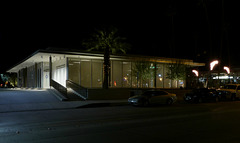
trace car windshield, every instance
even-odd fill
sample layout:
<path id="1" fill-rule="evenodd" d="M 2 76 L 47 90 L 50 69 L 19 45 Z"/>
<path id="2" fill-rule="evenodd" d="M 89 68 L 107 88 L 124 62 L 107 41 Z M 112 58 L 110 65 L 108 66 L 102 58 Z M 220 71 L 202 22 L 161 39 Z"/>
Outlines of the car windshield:
<path id="1" fill-rule="evenodd" d="M 152 96 L 153 92 L 154 91 L 147 91 L 142 94 L 144 96 Z"/>
<path id="2" fill-rule="evenodd" d="M 235 85 L 225 85 L 224 89 L 236 89 L 237 86 Z"/>

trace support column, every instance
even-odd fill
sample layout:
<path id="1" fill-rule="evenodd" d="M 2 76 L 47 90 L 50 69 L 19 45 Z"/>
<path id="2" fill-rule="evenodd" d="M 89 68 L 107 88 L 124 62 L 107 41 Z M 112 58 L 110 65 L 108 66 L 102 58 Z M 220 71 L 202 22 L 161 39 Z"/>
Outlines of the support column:
<path id="1" fill-rule="evenodd" d="M 52 75 L 52 57 L 50 55 L 49 60 L 49 83 L 51 89 L 52 83 L 51 85 Z"/>
<path id="2" fill-rule="evenodd" d="M 154 65 L 155 69 L 154 67 L 154 88 L 157 88 L 157 82 L 156 84 L 157 81 L 157 77 L 156 79 L 157 73 L 157 65 L 155 61 Z"/>
<path id="3" fill-rule="evenodd" d="M 66 57 L 66 80 L 69 80 L 69 59 L 70 58 Z"/>
<path id="4" fill-rule="evenodd" d="M 38 85 L 37 82 L 38 84 L 38 82 L 37 69 L 38 71 L 37 64 L 36 62 L 34 65 L 34 81 L 35 79 L 34 83 L 34 87 L 36 87 L 37 89 Z"/>

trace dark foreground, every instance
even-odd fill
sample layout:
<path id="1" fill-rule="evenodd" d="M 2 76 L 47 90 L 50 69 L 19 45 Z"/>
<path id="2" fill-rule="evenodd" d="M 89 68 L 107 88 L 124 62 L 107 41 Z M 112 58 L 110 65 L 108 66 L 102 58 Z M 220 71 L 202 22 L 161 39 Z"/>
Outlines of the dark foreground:
<path id="1" fill-rule="evenodd" d="M 72 142 L 99 143 L 103 142 L 104 143 L 111 142 L 115 143 L 138 142 L 164 142 L 168 143 L 173 142 L 192 142 L 190 143 L 214 142 L 223 143 L 240 142 L 240 101 L 234 102 L 205 103 L 201 104 L 177 104 L 170 106 L 142 107 L 123 106 L 92 108 L 88 108 L 61 110 L 56 110 L 25 112 L 18 112 L 0 113 L 0 143 L 13 143 L 17 142 L 22 143 L 68 143 Z"/>

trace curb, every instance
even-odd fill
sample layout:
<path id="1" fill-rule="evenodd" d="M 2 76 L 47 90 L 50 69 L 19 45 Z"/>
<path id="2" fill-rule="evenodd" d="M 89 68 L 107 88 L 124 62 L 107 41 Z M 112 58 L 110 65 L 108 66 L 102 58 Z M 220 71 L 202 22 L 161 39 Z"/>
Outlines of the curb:
<path id="1" fill-rule="evenodd" d="M 108 107 L 119 106 L 123 106 L 130 105 L 126 102 L 127 103 L 123 102 L 119 102 L 113 103 L 109 102 L 106 102 L 102 103 L 91 103 L 84 105 L 75 107 L 78 109 L 79 108 L 89 108 L 104 107 Z"/>
<path id="2" fill-rule="evenodd" d="M 68 106 L 57 107 L 53 107 L 47 108 L 49 107 L 35 108 L 28 108 L 18 109 L 20 108 L 12 109 L 8 110 L 10 109 L 8 109 L 0 111 L 0 113 L 4 113 L 19 112 L 30 112 L 39 111 L 56 110 L 64 110 L 73 109 L 88 108 L 109 107 L 120 106 L 124 106 L 128 105 L 128 103 L 122 102 L 113 102 L 115 103 L 108 102 L 104 102 L 100 103 L 96 102 L 97 103 L 87 103 L 82 105 L 74 106 L 70 107 L 72 106 L 66 107 Z"/>

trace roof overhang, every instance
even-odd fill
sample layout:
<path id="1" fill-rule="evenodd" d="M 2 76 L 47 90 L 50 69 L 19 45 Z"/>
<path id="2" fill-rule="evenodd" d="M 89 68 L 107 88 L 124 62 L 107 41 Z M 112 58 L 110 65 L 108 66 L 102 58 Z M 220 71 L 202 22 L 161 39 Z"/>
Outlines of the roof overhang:
<path id="1" fill-rule="evenodd" d="M 59 51 L 43 50 L 39 50 L 35 52 L 8 70 L 5 72 L 12 73 L 16 73 L 21 69 L 32 66 L 33 65 L 36 63 L 47 62 L 49 62 L 49 58 L 51 55 L 53 62 L 57 60 L 63 59 L 67 57 L 78 58 L 84 58 L 99 59 L 103 59 L 103 55 L 101 54 L 88 53 L 76 52 Z"/>
<path id="2" fill-rule="evenodd" d="M 26 58 L 22 61 L 15 65 L 6 72 L 11 73 L 16 73 L 20 70 L 24 68 L 29 67 L 37 63 L 44 62 L 49 62 L 49 57 L 51 56 L 53 62 L 57 60 L 63 59 L 68 57 L 73 58 L 98 59 L 102 59 L 103 61 L 103 54 L 101 53 L 96 53 L 80 52 L 70 51 L 66 51 L 60 50 L 62 51 L 44 50 L 38 50 Z M 111 55 L 111 59 L 120 60 L 125 60 L 138 61 L 145 60 L 153 62 L 164 63 L 177 63 L 175 62 L 180 61 L 184 64 L 191 66 L 205 66 L 205 64 L 203 63 L 198 63 L 191 61 L 193 60 L 183 59 L 167 58 L 157 57 L 139 56 L 135 56 L 131 55 L 127 56 Z"/>

